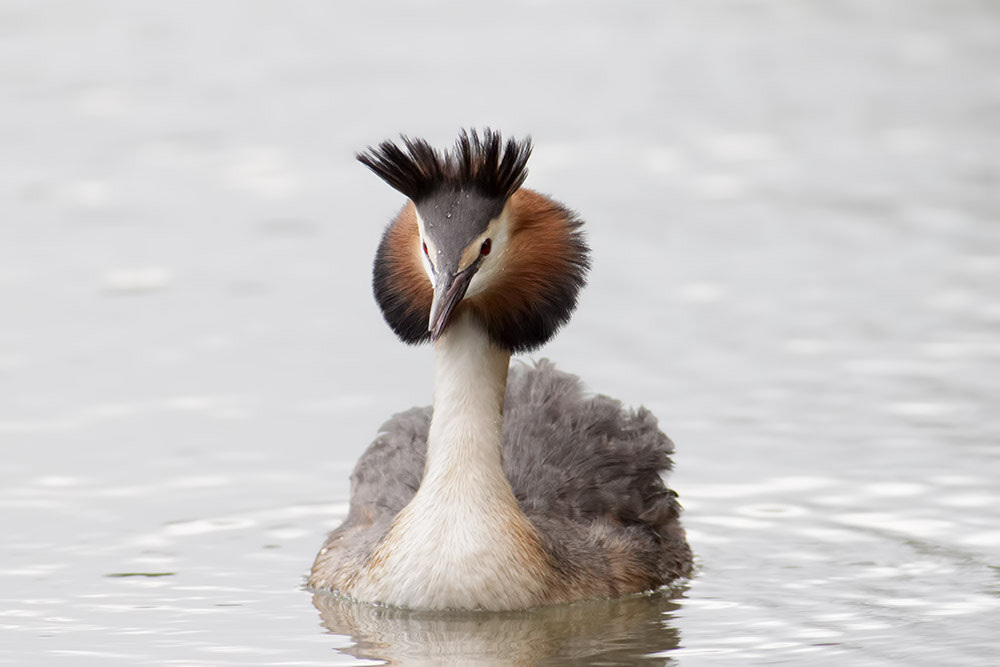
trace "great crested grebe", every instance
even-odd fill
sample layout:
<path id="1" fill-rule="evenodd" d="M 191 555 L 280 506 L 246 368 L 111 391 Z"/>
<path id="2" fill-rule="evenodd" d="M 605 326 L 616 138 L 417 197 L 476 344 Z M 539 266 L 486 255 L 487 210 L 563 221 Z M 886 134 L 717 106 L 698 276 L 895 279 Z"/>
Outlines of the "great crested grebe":
<path id="1" fill-rule="evenodd" d="M 511 353 L 531 351 L 549 340 L 570 317 L 589 266 L 588 250 L 576 214 L 548 197 L 523 187 L 531 140 L 502 142 L 500 134 L 487 129 L 482 134 L 461 132 L 453 151 L 438 152 L 422 139 L 385 142 L 358 155 L 359 160 L 410 200 L 387 227 L 376 255 L 373 280 L 374 295 L 390 328 L 406 343 L 434 342 L 436 357 L 434 407 L 412 409 L 390 418 L 354 468 L 349 515 L 329 536 L 314 563 L 308 584 L 361 601 L 412 608 L 506 610 L 647 591 L 690 573 L 692 556 L 679 521 L 680 505 L 662 480 L 671 465 L 672 444 L 647 410 L 630 411 L 606 396 L 585 397 L 580 381 L 545 362 L 508 371 Z"/>

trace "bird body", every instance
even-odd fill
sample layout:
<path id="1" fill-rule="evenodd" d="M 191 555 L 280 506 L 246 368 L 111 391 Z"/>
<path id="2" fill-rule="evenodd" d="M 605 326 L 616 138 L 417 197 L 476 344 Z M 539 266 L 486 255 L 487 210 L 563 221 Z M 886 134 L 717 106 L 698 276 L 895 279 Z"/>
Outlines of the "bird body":
<path id="1" fill-rule="evenodd" d="M 589 262 L 578 219 L 565 207 L 522 186 L 530 144 L 509 141 L 504 148 L 498 135 L 487 130 L 482 141 L 476 133 L 462 135 L 453 153 L 439 154 L 422 141 L 404 140 L 405 150 L 388 142 L 358 158 L 411 200 L 388 226 L 377 253 L 373 283 L 376 298 L 390 327 L 406 342 L 434 341 L 436 359 L 434 406 L 394 416 L 361 459 L 353 472 L 351 509 L 345 522 L 331 534 L 314 563 L 310 585 L 359 600 L 413 608 L 513 609 L 649 590 L 689 573 L 691 555 L 678 520 L 680 506 L 661 478 L 670 466 L 671 444 L 647 411 L 630 412 L 609 397 L 586 397 L 578 380 L 545 363 L 508 374 L 511 352 L 533 349 L 550 338 L 571 314 Z"/>

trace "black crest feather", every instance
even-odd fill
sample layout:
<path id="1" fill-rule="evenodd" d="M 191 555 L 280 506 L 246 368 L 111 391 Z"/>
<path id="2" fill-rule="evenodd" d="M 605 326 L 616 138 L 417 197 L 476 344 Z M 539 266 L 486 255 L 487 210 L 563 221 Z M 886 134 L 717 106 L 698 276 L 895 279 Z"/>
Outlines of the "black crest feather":
<path id="1" fill-rule="evenodd" d="M 504 142 L 499 132 L 486 128 L 481 135 L 475 130 L 462 130 L 453 150 L 440 152 L 423 139 L 411 139 L 402 135 L 399 144 L 387 140 L 356 155 L 358 159 L 392 187 L 416 202 L 443 188 L 462 189 L 475 189 L 484 196 L 505 200 L 522 185 L 527 175 L 526 165 L 532 149 L 530 137 L 520 141 L 509 139 Z"/>

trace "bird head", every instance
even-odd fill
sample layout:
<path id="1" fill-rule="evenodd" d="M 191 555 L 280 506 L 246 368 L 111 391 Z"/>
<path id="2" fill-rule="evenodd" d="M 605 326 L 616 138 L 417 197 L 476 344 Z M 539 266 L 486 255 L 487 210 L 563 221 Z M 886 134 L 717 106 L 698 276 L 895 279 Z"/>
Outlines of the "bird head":
<path id="1" fill-rule="evenodd" d="M 410 200 L 385 230 L 376 258 L 373 276 L 374 294 L 387 322 L 404 342 L 437 341 L 459 310 L 469 309 L 479 320 L 494 343 L 512 351 L 526 351 L 543 344 L 569 318 L 589 266 L 588 251 L 580 230 L 581 223 L 570 210 L 544 196 L 521 187 L 527 175 L 526 164 L 531 152 L 531 140 L 502 142 L 500 134 L 487 129 L 481 134 L 462 131 L 452 151 L 439 152 L 424 141 L 402 137 L 400 143 L 384 142 L 357 155 L 359 160 Z"/>

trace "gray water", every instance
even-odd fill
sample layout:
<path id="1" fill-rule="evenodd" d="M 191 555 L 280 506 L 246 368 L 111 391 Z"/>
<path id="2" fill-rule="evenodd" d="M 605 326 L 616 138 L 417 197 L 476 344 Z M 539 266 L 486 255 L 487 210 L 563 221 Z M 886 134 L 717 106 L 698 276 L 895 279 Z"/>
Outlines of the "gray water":
<path id="1" fill-rule="evenodd" d="M 870 2 L 704 1 L 633 3 L 533 2 L 477 7 L 464 3 L 161 3 L 1 1 L 0 15 L 0 664 L 189 665 L 439 663 L 626 663 L 647 655 L 654 664 L 991 665 L 1000 660 L 1000 12 L 995 3 L 959 0 Z M 674 476 L 699 570 L 691 581 L 655 595 L 506 614 L 424 614 L 350 605 L 302 589 L 322 536 L 345 516 L 350 468 L 389 413 L 431 400 L 431 351 L 398 344 L 382 321 L 369 292 L 370 263 L 382 228 L 402 201 L 351 158 L 353 151 L 402 131 L 446 145 L 460 127 L 488 125 L 536 141 L 528 184 L 568 203 L 587 220 L 596 265 L 574 321 L 541 352 L 598 390 L 653 409 L 678 446 Z"/>

